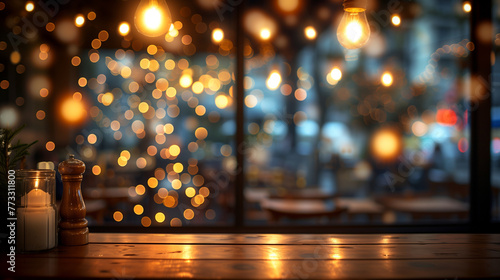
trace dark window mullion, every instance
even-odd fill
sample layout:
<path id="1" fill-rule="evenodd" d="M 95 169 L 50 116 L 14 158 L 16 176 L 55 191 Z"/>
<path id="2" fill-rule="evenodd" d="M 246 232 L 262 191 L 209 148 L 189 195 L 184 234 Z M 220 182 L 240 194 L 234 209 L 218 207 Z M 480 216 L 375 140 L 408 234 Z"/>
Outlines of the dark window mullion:
<path id="1" fill-rule="evenodd" d="M 490 153 L 491 131 L 491 63 L 492 39 L 482 42 L 480 33 L 484 31 L 485 26 L 492 23 L 492 0 L 473 0 L 470 22 L 471 41 L 475 44 L 475 50 L 471 52 L 471 85 L 470 128 L 471 133 L 470 168 L 470 221 L 472 226 L 471 230 L 486 231 L 491 223 L 491 169 Z M 481 92 L 485 93 L 477 95 Z"/>
<path id="2" fill-rule="evenodd" d="M 236 96 L 236 150 L 237 166 L 235 178 L 235 227 L 244 227 L 244 187 L 245 183 L 244 164 L 245 159 L 244 126 L 244 89 L 243 85 L 244 77 L 244 42 L 243 19 L 243 12 L 245 5 L 245 0 L 240 0 L 237 6 L 236 22 L 237 20 L 236 29 Z"/>

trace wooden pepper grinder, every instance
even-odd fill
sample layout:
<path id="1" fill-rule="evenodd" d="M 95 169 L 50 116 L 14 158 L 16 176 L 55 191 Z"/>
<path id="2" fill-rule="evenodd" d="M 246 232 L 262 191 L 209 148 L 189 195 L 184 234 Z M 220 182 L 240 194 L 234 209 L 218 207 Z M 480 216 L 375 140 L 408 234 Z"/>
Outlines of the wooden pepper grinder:
<path id="1" fill-rule="evenodd" d="M 88 243 L 88 222 L 85 218 L 86 214 L 86 210 L 81 191 L 81 183 L 83 178 L 83 174 L 85 170 L 85 164 L 81 161 L 74 158 L 74 155 L 69 155 L 69 159 L 60 163 L 58 169 L 61 174 L 63 183 L 63 194 L 60 209 L 61 220 L 59 223 L 59 236 L 61 245 L 84 245 Z"/>

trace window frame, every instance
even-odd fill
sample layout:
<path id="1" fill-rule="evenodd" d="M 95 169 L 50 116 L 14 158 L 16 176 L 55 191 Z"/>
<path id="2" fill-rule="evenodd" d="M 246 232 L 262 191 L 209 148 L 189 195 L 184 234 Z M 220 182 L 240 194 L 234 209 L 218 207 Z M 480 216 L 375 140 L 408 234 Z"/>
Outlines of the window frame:
<path id="1" fill-rule="evenodd" d="M 490 78 L 492 73 L 491 56 L 493 41 L 481 42 L 477 29 L 483 22 L 492 21 L 492 12 L 486 13 L 480 11 L 492 11 L 493 5 L 492 0 L 471 0 L 473 6 L 469 20 L 471 39 L 475 44 L 475 50 L 470 53 L 470 63 L 471 77 L 475 77 L 487 82 L 477 84 L 471 82 L 470 89 L 471 94 L 479 89 L 486 93 L 476 103 L 470 104 L 470 202 L 469 221 L 462 223 L 434 223 L 383 225 L 348 225 L 302 226 L 249 226 L 245 224 L 245 201 L 244 196 L 245 178 L 244 167 L 245 159 L 244 150 L 245 140 L 244 121 L 245 111 L 244 100 L 245 94 L 243 86 L 245 61 L 243 49 L 245 33 L 243 29 L 243 14 L 247 0 L 240 0 L 236 7 L 236 53 L 235 86 L 236 106 L 235 110 L 236 124 L 236 130 L 235 141 L 237 166 L 234 183 L 234 220 L 231 226 L 209 227 L 199 226 L 175 228 L 165 227 L 151 227 L 147 228 L 127 227 L 91 226 L 91 232 L 139 232 L 162 233 L 423 233 L 427 232 L 442 233 L 455 233 L 478 232 L 488 233 L 500 231 L 500 222 L 492 221 L 491 156 L 491 98 L 492 88 Z"/>

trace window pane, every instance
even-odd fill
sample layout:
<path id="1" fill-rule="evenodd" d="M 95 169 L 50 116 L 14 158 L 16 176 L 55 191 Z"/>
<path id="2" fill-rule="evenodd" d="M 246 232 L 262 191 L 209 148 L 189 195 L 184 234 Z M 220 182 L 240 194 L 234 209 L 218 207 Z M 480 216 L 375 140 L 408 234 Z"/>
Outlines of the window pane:
<path id="1" fill-rule="evenodd" d="M 342 1 L 253 1 L 246 1 L 242 19 L 244 27 L 245 91 L 245 224 L 250 225 L 358 224 L 456 223 L 467 221 L 469 205 L 469 90 L 470 86 L 469 55 L 471 49 L 468 10 L 463 1 L 368 1 L 366 15 L 371 34 L 367 45 L 357 50 L 347 50 L 340 45 L 337 30 L 343 14 Z M 138 32 L 132 17 L 138 3 L 91 1 L 84 8 L 61 4 L 58 14 L 48 16 L 48 22 L 35 24 L 36 36 L 28 36 L 22 24 L 34 17 L 22 4 L 2 4 L 0 12 L 6 15 L 0 38 L 0 79 L 2 126 L 27 124 L 21 135 L 24 142 L 39 140 L 26 162 L 26 167 L 33 168 L 40 161 L 61 162 L 71 152 L 86 163 L 83 190 L 91 225 L 154 227 L 189 226 L 234 226 L 234 181 L 236 162 L 235 66 L 236 62 L 236 1 L 174 1 L 168 1 L 173 22 L 166 35 L 150 38 Z M 493 97 L 492 181 L 496 220 L 500 216 L 496 186 L 496 115 L 497 99 Z M 352 25 L 352 32 L 340 37 L 356 41 L 363 37 L 362 27 Z M 493 65 L 493 82 L 498 71 Z M 495 58 L 499 48 L 495 40 Z"/>
<path id="2" fill-rule="evenodd" d="M 468 217 L 469 163 L 468 93 L 469 75 L 469 18 L 460 1 L 405 1 L 395 4 L 390 1 L 368 1 L 367 18 L 372 33 L 366 47 L 356 50 L 347 50 L 340 45 L 336 32 L 343 13 L 341 2 L 321 1 L 308 2 L 290 1 L 265 2 L 251 0 L 245 12 L 246 45 L 245 50 L 246 67 L 245 86 L 247 156 L 246 215 L 248 225 L 357 223 L 373 223 L 466 222 Z"/>
<path id="3" fill-rule="evenodd" d="M 191 226 L 233 226 L 233 172 L 235 165 L 234 135 L 235 131 L 233 96 L 235 57 L 235 18 L 234 13 L 217 13 L 218 6 L 202 1 L 167 1 L 172 18 L 172 23 L 160 23 L 167 26 L 161 35 L 150 37 L 146 36 L 155 26 L 139 33 L 136 27 L 143 23 L 122 22 L 134 18 L 133 14 L 139 2 L 105 1 L 90 1 L 77 9 L 73 6 L 60 6 L 60 12 L 49 19 L 51 23 L 36 30 L 38 36 L 17 42 L 18 53 L 6 38 L 2 37 L 2 55 L 11 60 L 1 64 L 1 71 L 8 74 L 9 80 L 2 81 L 3 95 L 8 95 L 9 106 L 20 118 L 18 123 L 26 123 L 23 139 L 39 139 L 28 162 L 33 168 L 36 162 L 47 161 L 60 162 L 70 153 L 85 162 L 87 169 L 84 175 L 83 190 L 90 225 L 109 226 L 164 227 Z M 25 15 L 29 21 L 33 16 L 23 11 L 25 6 L 9 3 L 3 12 L 9 19 L 2 21 L 4 34 L 15 36 L 19 17 Z M 154 25 L 159 18 L 154 13 L 145 19 L 145 25 Z M 221 41 L 212 40 L 214 30 L 224 30 Z M 93 13 L 77 15 L 82 11 L 94 9 Z M 78 18 L 83 24 L 74 22 Z"/>

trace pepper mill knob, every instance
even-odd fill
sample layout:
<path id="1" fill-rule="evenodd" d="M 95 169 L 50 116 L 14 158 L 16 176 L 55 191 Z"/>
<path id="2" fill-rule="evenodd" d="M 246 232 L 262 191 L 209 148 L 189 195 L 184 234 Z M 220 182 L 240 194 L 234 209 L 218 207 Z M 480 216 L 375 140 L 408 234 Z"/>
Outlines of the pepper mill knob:
<path id="1" fill-rule="evenodd" d="M 83 174 L 85 170 L 85 164 L 81 161 L 74 158 L 74 155 L 69 155 L 69 159 L 60 163 L 57 168 L 61 174 L 63 185 L 63 194 L 60 209 L 61 220 L 59 223 L 59 236 L 61 245 L 84 245 L 88 243 L 88 222 L 85 218 L 86 214 L 86 210 L 81 191 L 81 183 L 83 178 Z"/>

